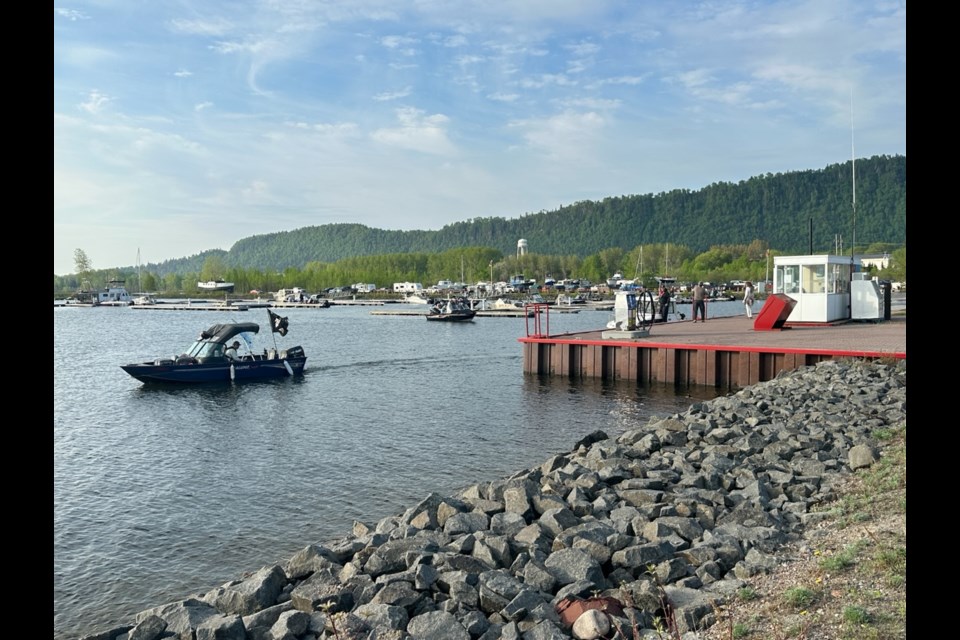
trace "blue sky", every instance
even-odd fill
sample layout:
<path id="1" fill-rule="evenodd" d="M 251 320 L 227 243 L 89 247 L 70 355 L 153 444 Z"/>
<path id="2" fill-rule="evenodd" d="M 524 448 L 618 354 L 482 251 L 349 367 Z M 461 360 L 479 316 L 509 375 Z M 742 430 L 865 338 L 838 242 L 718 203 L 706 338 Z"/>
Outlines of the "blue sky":
<path id="1" fill-rule="evenodd" d="M 904 1 L 841 0 L 670 2 L 611 0 L 343 0 L 191 0 L 144 2 L 89 0 L 54 6 L 54 274 L 74 273 L 74 249 L 83 249 L 97 269 L 159 261 L 230 246 L 240 238 L 316 225 L 351 222 L 384 229 L 438 229 L 453 222 L 484 217 L 514 218 L 583 200 L 691 189 L 761 174 L 813 169 L 868 156 L 906 154 L 906 10 Z"/>

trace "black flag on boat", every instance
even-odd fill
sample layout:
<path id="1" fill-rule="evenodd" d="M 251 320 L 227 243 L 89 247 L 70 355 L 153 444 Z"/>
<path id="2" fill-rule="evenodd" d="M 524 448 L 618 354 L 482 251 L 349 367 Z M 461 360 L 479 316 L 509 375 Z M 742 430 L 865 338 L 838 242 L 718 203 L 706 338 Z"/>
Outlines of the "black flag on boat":
<path id="1" fill-rule="evenodd" d="M 288 319 L 285 317 L 281 317 L 268 309 L 271 323 L 271 328 L 273 332 L 278 333 L 282 336 L 286 336 L 288 329 Z"/>

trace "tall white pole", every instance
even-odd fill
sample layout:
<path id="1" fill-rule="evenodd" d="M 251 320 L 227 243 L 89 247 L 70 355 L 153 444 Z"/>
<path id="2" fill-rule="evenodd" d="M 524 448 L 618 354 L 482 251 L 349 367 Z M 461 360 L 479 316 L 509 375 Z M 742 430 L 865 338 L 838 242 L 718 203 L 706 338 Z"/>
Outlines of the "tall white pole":
<path id="1" fill-rule="evenodd" d="M 852 160 L 851 164 L 852 172 L 852 202 L 853 224 L 853 231 L 851 253 L 851 257 L 853 257 L 856 249 L 856 185 L 855 162 L 854 139 L 853 112 L 853 93 L 851 88 L 851 152 Z"/>

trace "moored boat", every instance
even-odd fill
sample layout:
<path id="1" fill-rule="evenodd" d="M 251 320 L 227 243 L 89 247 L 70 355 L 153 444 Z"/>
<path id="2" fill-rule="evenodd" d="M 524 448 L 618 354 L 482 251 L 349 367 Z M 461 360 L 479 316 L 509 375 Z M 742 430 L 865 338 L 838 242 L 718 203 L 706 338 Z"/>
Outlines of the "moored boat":
<path id="1" fill-rule="evenodd" d="M 222 280 L 212 280 L 210 281 L 202 281 L 197 283 L 197 288 L 206 291 L 214 291 L 233 292 L 235 286 L 233 282 L 226 282 Z"/>

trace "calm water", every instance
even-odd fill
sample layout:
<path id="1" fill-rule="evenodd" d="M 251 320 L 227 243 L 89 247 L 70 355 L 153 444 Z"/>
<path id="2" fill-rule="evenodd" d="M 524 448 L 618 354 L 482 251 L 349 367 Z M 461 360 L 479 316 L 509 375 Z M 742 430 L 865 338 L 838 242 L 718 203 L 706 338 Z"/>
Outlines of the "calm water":
<path id="1" fill-rule="evenodd" d="M 710 389 L 638 388 L 634 385 L 540 378 L 523 374 L 520 337 L 526 333 L 524 318 L 478 318 L 472 323 L 432 323 L 416 317 L 371 315 L 372 310 L 413 308 L 406 305 L 284 310 L 291 332 L 283 338 L 264 330 L 253 339 L 255 348 L 302 345 L 308 356 L 306 375 L 300 379 L 198 388 L 146 388 L 118 368 L 123 363 L 182 353 L 201 330 L 219 322 L 252 321 L 267 327 L 266 309 L 230 312 L 137 310 L 129 308 L 54 308 L 54 637 L 70 640 L 129 620 L 139 611 L 207 589 L 287 558 L 309 543 L 330 541 L 348 533 L 354 519 L 368 523 L 401 512 L 433 491 L 446 495 L 475 482 L 489 481 L 538 464 L 598 428 L 613 436 L 651 416 L 684 411 L 694 399 L 715 397 Z M 584 310 L 578 314 L 550 314 L 550 332 L 603 329 L 613 312 Z M 742 314 L 740 303 L 712 303 L 710 316 Z"/>

